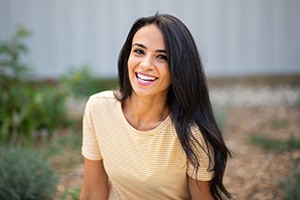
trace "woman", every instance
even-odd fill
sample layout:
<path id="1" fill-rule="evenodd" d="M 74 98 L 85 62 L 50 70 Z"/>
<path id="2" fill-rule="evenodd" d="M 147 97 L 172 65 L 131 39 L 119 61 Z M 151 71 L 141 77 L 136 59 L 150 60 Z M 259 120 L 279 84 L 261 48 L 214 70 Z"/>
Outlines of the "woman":
<path id="1" fill-rule="evenodd" d="M 115 92 L 109 91 L 99 93 L 91 96 L 86 106 L 83 122 L 83 140 L 82 153 L 84 157 L 84 175 L 83 184 L 80 199 L 202 199 L 222 199 L 222 193 L 231 198 L 222 183 L 224 172 L 229 151 L 225 145 L 213 115 L 207 90 L 206 81 L 198 51 L 192 36 L 188 29 L 180 20 L 173 16 L 164 14 L 157 14 L 153 16 L 140 18 L 133 25 L 121 50 L 118 63 L 120 90 Z"/>

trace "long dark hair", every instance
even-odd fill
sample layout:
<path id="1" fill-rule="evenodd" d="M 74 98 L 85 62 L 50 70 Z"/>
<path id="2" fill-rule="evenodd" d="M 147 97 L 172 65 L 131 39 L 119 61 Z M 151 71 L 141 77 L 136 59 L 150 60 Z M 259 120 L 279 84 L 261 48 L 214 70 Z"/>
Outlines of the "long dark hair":
<path id="1" fill-rule="evenodd" d="M 211 146 L 213 150 L 213 154 L 207 152 L 210 159 L 209 170 L 213 170 L 214 174 L 210 184 L 210 191 L 215 199 L 222 199 L 222 192 L 229 198 L 232 198 L 229 192 L 227 191 L 222 182 L 227 161 L 227 157 L 230 153 L 224 142 L 220 131 L 216 123 L 209 98 L 206 79 L 203 69 L 202 63 L 194 40 L 188 28 L 177 18 L 170 15 L 158 13 L 154 16 L 139 18 L 133 25 L 121 50 L 119 55 L 118 66 L 120 90 L 120 95 L 116 95 L 119 100 L 123 103 L 132 93 L 132 89 L 129 78 L 127 62 L 130 54 L 133 38 L 136 32 L 141 28 L 147 25 L 154 24 L 162 31 L 166 47 L 171 77 L 171 85 L 168 91 L 167 103 L 171 111 L 171 117 L 177 133 L 178 137 L 188 159 L 196 169 L 201 165 L 195 149 L 195 143 L 198 148 L 204 148 L 192 133 L 191 128 L 196 127 L 200 130 L 203 135 L 205 142 Z"/>

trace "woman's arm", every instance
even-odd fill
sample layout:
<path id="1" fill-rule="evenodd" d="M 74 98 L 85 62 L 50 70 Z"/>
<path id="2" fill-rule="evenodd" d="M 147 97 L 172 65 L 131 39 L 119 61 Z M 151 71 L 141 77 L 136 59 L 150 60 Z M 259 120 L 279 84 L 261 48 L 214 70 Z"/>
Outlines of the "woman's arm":
<path id="1" fill-rule="evenodd" d="M 108 185 L 108 178 L 104 168 L 102 160 L 96 161 L 90 160 L 85 158 L 84 161 L 84 173 L 82 189 L 80 195 L 80 200 L 106 200 L 108 197 L 109 192 Z"/>
<path id="2" fill-rule="evenodd" d="M 190 192 L 192 199 L 193 200 L 213 200 L 213 198 L 210 191 L 209 182 L 207 181 L 199 181 L 194 179 L 190 177 L 189 178 L 189 184 Z"/>

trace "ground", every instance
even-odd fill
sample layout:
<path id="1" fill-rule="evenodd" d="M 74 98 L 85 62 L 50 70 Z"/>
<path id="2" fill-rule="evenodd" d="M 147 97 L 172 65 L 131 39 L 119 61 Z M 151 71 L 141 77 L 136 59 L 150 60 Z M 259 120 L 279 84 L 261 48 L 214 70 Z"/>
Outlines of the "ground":
<path id="1" fill-rule="evenodd" d="M 252 107 L 250 108 L 239 107 L 229 109 L 228 114 L 228 120 L 226 128 L 224 132 L 225 140 L 228 146 L 233 152 L 233 156 L 228 162 L 227 169 L 225 174 L 224 183 L 237 199 L 246 200 L 283 200 L 281 183 L 289 174 L 296 158 L 300 156 L 299 151 L 278 153 L 271 151 L 265 150 L 251 143 L 249 139 L 253 134 L 262 134 L 272 138 L 289 139 L 293 135 L 299 137 L 299 124 L 296 123 L 300 121 L 300 109 L 289 107 Z M 276 128 L 266 127 L 269 122 L 274 122 L 288 119 L 289 125 L 283 125 Z"/>
<path id="2" fill-rule="evenodd" d="M 295 164 L 296 158 L 300 157 L 300 150 L 277 153 L 271 150 L 266 150 L 261 147 L 250 142 L 251 136 L 259 134 L 275 139 L 287 140 L 293 137 L 300 138 L 300 107 L 295 105 L 300 93 L 298 85 L 285 85 L 263 84 L 241 87 L 242 83 L 235 86 L 228 84 L 224 88 L 217 84 L 211 86 L 212 90 L 212 101 L 216 102 L 224 108 L 224 114 L 225 124 L 223 128 L 223 134 L 225 141 L 232 153 L 232 158 L 229 158 L 224 178 L 224 184 L 237 200 L 279 200 L 283 199 L 282 182 L 290 173 Z M 58 187 L 59 192 L 58 199 L 61 199 L 61 194 L 70 189 L 75 188 L 80 188 L 82 179 L 83 169 L 83 165 L 79 164 L 67 170 L 60 170 L 61 177 L 61 181 Z M 228 97 L 228 94 L 235 95 L 235 98 Z M 256 101 L 258 97 L 261 101 Z"/>

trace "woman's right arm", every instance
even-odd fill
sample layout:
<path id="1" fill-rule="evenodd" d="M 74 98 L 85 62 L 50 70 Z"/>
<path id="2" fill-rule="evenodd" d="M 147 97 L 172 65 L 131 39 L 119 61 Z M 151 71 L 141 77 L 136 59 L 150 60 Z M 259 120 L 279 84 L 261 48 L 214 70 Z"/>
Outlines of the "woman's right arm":
<path id="1" fill-rule="evenodd" d="M 104 168 L 102 160 L 96 161 L 91 160 L 84 158 L 84 173 L 82 189 L 80 195 L 80 200 L 107 200 L 108 198 L 109 191 L 108 184 L 108 178 Z"/>

